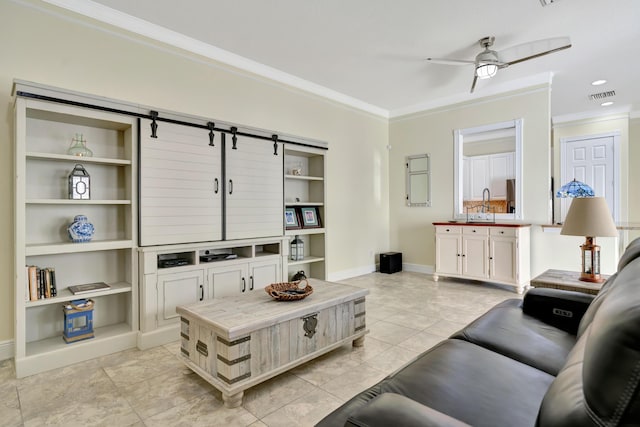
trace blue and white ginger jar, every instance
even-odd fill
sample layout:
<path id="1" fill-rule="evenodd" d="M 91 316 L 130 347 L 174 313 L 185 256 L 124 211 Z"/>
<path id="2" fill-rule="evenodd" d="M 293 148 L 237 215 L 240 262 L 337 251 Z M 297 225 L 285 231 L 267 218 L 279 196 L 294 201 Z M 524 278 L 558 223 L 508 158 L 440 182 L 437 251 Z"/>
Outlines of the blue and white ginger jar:
<path id="1" fill-rule="evenodd" d="M 75 243 L 89 242 L 92 238 L 95 231 L 93 224 L 89 222 L 85 215 L 76 215 L 73 222 L 69 225 L 67 229 L 68 233 L 70 239 Z"/>

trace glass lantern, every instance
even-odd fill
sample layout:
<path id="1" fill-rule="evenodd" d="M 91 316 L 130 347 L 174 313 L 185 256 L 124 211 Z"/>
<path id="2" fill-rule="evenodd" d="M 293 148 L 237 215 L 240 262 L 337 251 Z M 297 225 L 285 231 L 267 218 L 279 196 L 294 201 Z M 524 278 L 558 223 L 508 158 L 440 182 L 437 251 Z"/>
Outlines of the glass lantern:
<path id="1" fill-rule="evenodd" d="M 86 141 L 81 133 L 76 133 L 67 152 L 67 154 L 74 156 L 83 157 L 93 157 L 93 152 L 86 147 Z"/>

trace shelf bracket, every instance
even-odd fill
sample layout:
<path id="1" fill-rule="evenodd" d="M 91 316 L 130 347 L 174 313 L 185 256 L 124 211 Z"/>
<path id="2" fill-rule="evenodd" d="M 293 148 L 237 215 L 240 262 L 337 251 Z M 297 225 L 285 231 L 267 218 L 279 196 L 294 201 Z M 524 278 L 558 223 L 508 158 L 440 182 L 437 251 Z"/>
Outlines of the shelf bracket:
<path id="1" fill-rule="evenodd" d="M 215 122 L 208 122 L 207 125 L 209 129 L 209 146 L 214 147 L 215 147 L 214 142 L 215 133 L 214 135 Z"/>
<path id="2" fill-rule="evenodd" d="M 276 134 L 272 135 L 272 139 L 274 142 L 274 155 L 277 156 L 278 154 L 278 135 L 274 135 Z"/>
<path id="3" fill-rule="evenodd" d="M 230 128 L 232 135 L 232 149 L 235 150 L 237 149 L 236 142 L 237 144 L 237 138 L 236 134 L 237 132 L 237 127 L 232 127 Z"/>
<path id="4" fill-rule="evenodd" d="M 158 116 L 158 112 L 153 110 L 149 112 L 152 120 L 152 123 L 150 124 L 151 130 L 151 138 L 157 138 L 157 134 L 156 134 L 158 126 L 156 120 Z"/>

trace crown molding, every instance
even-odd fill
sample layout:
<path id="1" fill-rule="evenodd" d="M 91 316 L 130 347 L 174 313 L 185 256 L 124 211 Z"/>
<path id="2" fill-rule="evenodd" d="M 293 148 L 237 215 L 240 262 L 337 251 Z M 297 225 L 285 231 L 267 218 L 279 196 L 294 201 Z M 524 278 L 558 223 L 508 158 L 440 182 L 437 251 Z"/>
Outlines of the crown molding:
<path id="1" fill-rule="evenodd" d="M 373 105 L 328 88 L 265 65 L 225 50 L 200 41 L 163 27 L 121 12 L 90 0 L 41 0 L 49 4 L 84 16 L 121 29 L 213 60 L 227 65 L 283 84 L 387 119 L 389 118 L 389 110 Z"/>
<path id="2" fill-rule="evenodd" d="M 561 126 L 568 123 L 583 121 L 588 120 L 597 121 L 627 118 L 633 118 L 633 114 L 637 114 L 640 118 L 640 112 L 630 112 L 630 106 L 623 106 L 616 109 L 604 109 L 601 111 L 589 111 L 557 116 L 552 117 L 552 125 L 555 127 Z"/>

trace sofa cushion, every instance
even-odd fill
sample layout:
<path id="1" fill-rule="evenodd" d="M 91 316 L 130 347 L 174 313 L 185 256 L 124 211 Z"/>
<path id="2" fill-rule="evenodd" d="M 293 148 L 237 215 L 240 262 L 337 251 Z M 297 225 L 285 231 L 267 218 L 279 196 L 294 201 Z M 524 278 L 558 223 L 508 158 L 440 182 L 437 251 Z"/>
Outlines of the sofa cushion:
<path id="1" fill-rule="evenodd" d="M 621 426 L 640 425 L 640 259 L 636 259 L 627 264 L 618 274 L 614 286 L 610 286 L 591 322 L 584 330 L 576 345 L 570 354 L 565 365 L 553 382 L 542 404 L 538 422 L 539 426 L 567 427 L 580 426 Z"/>
<path id="2" fill-rule="evenodd" d="M 468 341 L 554 375 L 559 372 L 576 340 L 575 336 L 547 324 L 533 317 L 523 313 L 521 306 L 522 301 L 518 299 L 511 299 L 503 302 L 494 307 L 485 314 L 451 337 Z"/>
<path id="3" fill-rule="evenodd" d="M 350 427 L 363 427 L 375 425 L 388 426 L 417 427 L 470 427 L 469 425 L 418 403 L 404 396 L 393 393 L 384 393 L 374 398 L 367 406 L 358 409 L 352 413 L 347 420 L 345 426 Z"/>
<path id="4" fill-rule="evenodd" d="M 554 377 L 544 372 L 471 343 L 456 339 L 449 339 L 442 342 L 388 379 L 381 384 L 381 391 L 400 394 L 468 424 L 476 426 L 530 426 L 534 424 L 542 398 Z"/>

